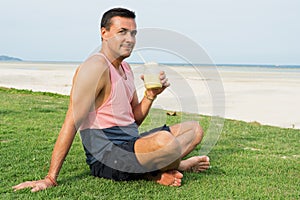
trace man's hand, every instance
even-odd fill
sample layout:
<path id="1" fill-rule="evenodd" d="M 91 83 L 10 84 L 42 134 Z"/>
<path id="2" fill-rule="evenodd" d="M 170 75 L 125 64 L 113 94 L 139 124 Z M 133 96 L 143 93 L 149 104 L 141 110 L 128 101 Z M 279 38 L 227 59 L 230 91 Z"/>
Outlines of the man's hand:
<path id="1" fill-rule="evenodd" d="M 46 178 L 41 180 L 35 181 L 28 181 L 24 182 L 12 187 L 14 190 L 15 191 L 27 188 L 32 188 L 31 191 L 32 192 L 36 192 L 41 190 L 45 190 L 46 189 L 57 185 L 57 183 L 47 176 L 48 177 L 44 177 Z"/>
<path id="2" fill-rule="evenodd" d="M 168 79 L 166 76 L 166 75 L 164 71 L 161 71 L 160 74 L 160 79 L 162 86 L 163 87 L 159 88 L 147 89 L 147 94 L 152 97 L 156 97 L 159 94 L 163 92 L 166 88 L 170 86 L 170 82 L 169 84 Z M 144 80 L 144 76 L 142 74 L 141 79 Z"/>

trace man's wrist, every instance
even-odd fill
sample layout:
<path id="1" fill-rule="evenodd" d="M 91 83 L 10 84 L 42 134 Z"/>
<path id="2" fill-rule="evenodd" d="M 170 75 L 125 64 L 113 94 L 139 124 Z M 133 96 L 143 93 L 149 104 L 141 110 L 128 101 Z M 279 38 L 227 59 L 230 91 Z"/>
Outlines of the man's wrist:
<path id="1" fill-rule="evenodd" d="M 51 182 L 53 186 L 58 186 L 58 184 L 54 178 L 53 178 L 49 175 L 48 175 L 44 178 L 47 179 Z"/>
<path id="2" fill-rule="evenodd" d="M 144 97 L 152 102 L 155 100 L 157 96 L 151 96 L 147 94 L 147 91 L 144 92 Z"/>

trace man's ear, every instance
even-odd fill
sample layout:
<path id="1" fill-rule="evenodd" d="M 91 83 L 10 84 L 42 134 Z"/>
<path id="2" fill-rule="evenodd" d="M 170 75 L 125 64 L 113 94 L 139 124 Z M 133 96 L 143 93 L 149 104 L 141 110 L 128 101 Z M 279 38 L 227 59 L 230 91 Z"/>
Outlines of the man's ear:
<path id="1" fill-rule="evenodd" d="M 108 32 L 106 28 L 105 27 L 101 27 L 100 31 L 101 35 L 101 38 L 104 40 L 108 39 L 107 38 L 107 34 Z"/>

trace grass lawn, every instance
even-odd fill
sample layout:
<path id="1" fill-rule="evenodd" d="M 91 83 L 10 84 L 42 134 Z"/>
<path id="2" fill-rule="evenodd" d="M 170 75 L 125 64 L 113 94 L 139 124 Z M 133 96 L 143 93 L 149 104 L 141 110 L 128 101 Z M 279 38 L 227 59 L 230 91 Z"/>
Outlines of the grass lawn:
<path id="1" fill-rule="evenodd" d="M 180 188 L 161 186 L 152 182 L 143 181 L 119 182 L 97 178 L 90 176 L 88 167 L 85 162 L 85 156 L 79 135 L 77 135 L 60 173 L 58 180 L 60 186 L 36 193 L 31 193 L 29 189 L 13 192 L 11 187 L 22 181 L 40 179 L 47 174 L 53 146 L 63 121 L 68 104 L 68 97 L 49 93 L 38 93 L 22 90 L 0 88 L 0 144 L 1 148 L 0 191 L 0 199 L 152 199 L 280 199 L 300 199 L 300 130 L 286 129 L 232 120 L 225 120 L 223 131 L 217 144 L 209 154 L 211 161 L 212 168 L 201 174 L 189 173 L 184 173 L 185 178 Z M 200 123 L 206 130 L 209 125 L 210 117 L 200 116 Z M 169 122 L 174 123 L 180 120 L 180 116 L 167 116 Z M 161 110 L 155 110 L 156 115 L 167 115 Z M 191 154 L 197 155 L 199 148 Z"/>

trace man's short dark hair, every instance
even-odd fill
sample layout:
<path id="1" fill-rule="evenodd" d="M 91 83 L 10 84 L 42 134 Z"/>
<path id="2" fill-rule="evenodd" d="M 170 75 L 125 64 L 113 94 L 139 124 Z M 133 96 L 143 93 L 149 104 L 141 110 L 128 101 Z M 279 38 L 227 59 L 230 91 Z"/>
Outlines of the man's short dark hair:
<path id="1" fill-rule="evenodd" d="M 134 12 L 124 8 L 114 8 L 105 12 L 102 17 L 101 24 L 101 28 L 103 27 L 108 30 L 110 29 L 111 23 L 111 19 L 116 16 L 122 17 L 135 19 L 135 17 L 136 17 Z"/>

